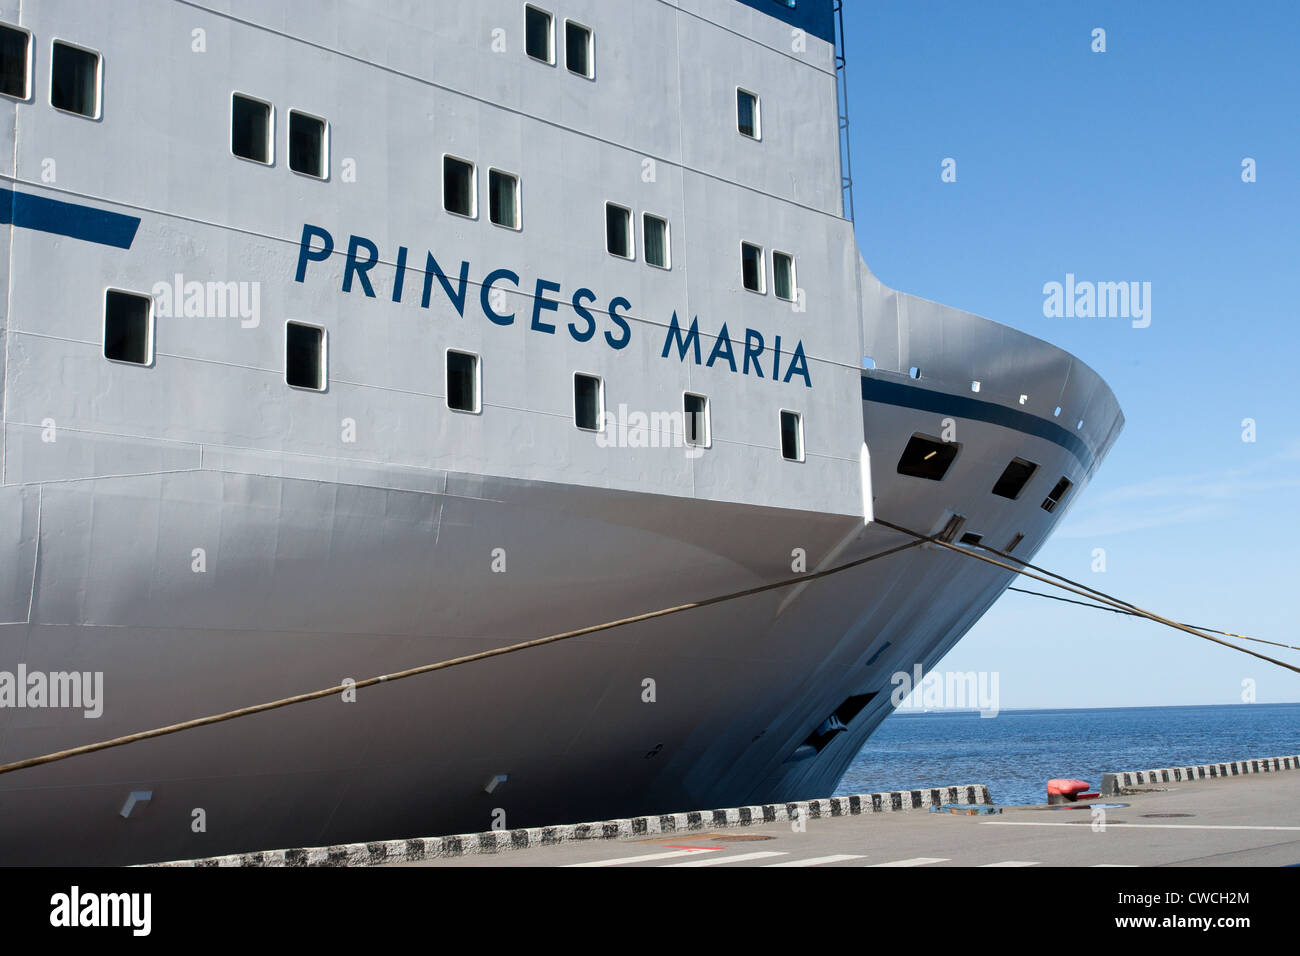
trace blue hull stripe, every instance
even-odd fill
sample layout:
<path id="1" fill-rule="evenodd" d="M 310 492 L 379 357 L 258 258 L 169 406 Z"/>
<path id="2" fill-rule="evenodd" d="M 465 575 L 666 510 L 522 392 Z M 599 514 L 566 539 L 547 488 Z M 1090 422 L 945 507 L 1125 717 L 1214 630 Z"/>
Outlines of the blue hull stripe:
<path id="1" fill-rule="evenodd" d="M 0 188 L 0 224 L 29 229 L 122 249 L 130 249 L 140 223 L 140 218 L 18 192 L 7 188 Z"/>
<path id="2" fill-rule="evenodd" d="M 1029 413 L 965 396 L 955 396 L 915 386 L 901 384 L 862 376 L 862 400 L 984 422 L 1026 433 L 1057 444 L 1073 454 L 1088 472 L 1093 471 L 1094 453 L 1081 438 L 1062 426 Z"/>
<path id="3" fill-rule="evenodd" d="M 835 44 L 835 26 L 832 0 L 795 0 L 794 4 L 787 0 L 739 0 L 743 5 L 753 8 L 792 25 L 831 44 Z"/>

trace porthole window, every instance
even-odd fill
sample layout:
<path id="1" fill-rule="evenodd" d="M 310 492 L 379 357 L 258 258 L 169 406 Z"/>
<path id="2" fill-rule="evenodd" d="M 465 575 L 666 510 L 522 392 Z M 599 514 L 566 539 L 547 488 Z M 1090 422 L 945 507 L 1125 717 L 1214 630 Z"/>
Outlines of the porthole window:
<path id="1" fill-rule="evenodd" d="M 742 89 L 737 89 L 737 124 L 738 130 L 742 135 L 756 140 L 761 138 L 761 126 L 759 98 L 756 94 Z"/>
<path id="2" fill-rule="evenodd" d="M 62 111 L 98 120 L 100 113 L 102 63 L 99 53 L 61 41 L 55 40 L 52 45 L 50 102 L 53 107 Z"/>
<path id="3" fill-rule="evenodd" d="M 525 48 L 528 56 L 549 65 L 554 65 L 553 38 L 553 18 L 550 13 L 532 6 L 525 6 Z"/>
<path id="4" fill-rule="evenodd" d="M 658 268 L 667 269 L 671 267 L 671 257 L 669 227 L 667 220 L 647 213 L 643 217 L 643 239 L 645 259 L 647 263 Z"/>
<path id="5" fill-rule="evenodd" d="M 790 254 L 774 251 L 773 256 L 774 286 L 774 293 L 778 298 L 788 301 L 794 301 L 796 297 L 796 284 L 794 258 Z"/>
<path id="6" fill-rule="evenodd" d="M 565 52 L 566 66 L 569 72 L 587 78 L 594 78 L 594 43 L 592 30 L 587 27 L 572 21 L 565 21 Z"/>
<path id="7" fill-rule="evenodd" d="M 30 33 L 17 27 L 0 23 L 0 94 L 20 100 L 26 100 L 29 96 L 30 79 L 31 39 Z"/>
<path id="8" fill-rule="evenodd" d="M 318 391 L 324 391 L 326 383 L 325 330 L 320 327 L 290 321 L 286 325 L 285 382 L 295 388 Z"/>
<path id="9" fill-rule="evenodd" d="M 450 156 L 444 156 L 443 172 L 444 209 L 456 215 L 475 219 L 477 215 L 476 202 L 476 169 L 473 163 Z"/>
<path id="10" fill-rule="evenodd" d="M 684 411 L 685 443 L 690 446 L 709 447 L 711 443 L 709 413 L 709 399 L 705 396 L 686 392 L 684 396 Z"/>
<path id="11" fill-rule="evenodd" d="M 273 163 L 273 108 L 271 103 L 238 93 L 232 93 L 230 149 L 235 156 L 254 162 L 269 165 Z"/>
<path id="12" fill-rule="evenodd" d="M 581 373 L 574 373 L 574 418 L 576 426 L 581 429 L 591 431 L 603 431 L 604 394 L 603 389 L 603 380 L 598 376 Z"/>
<path id="13" fill-rule="evenodd" d="M 520 188 L 518 176 L 491 168 L 489 172 L 489 212 L 491 223 L 514 230 L 521 229 L 520 206 Z"/>
<path id="14" fill-rule="evenodd" d="M 323 180 L 328 177 L 328 126 L 325 120 L 304 113 L 289 110 L 289 164 L 292 171 Z"/>
<path id="15" fill-rule="evenodd" d="M 632 213 L 630 209 L 611 203 L 606 203 L 606 225 L 607 251 L 612 255 L 627 259 L 635 259 L 635 250 L 632 229 Z"/>
<path id="16" fill-rule="evenodd" d="M 107 359 L 117 362 L 147 366 L 153 363 L 153 299 L 149 296 L 109 288 L 105 294 L 104 311 L 103 354 Z"/>
<path id="17" fill-rule="evenodd" d="M 764 253 L 762 248 L 750 243 L 742 242 L 742 281 L 745 289 L 760 294 L 765 294 L 765 282 Z"/>
<path id="18" fill-rule="evenodd" d="M 446 355 L 446 399 L 448 407 L 457 411 L 478 413 L 481 409 L 480 359 L 476 354 L 449 349 Z"/>
<path id="19" fill-rule="evenodd" d="M 783 458 L 790 461 L 800 462 L 804 461 L 804 442 L 802 417 L 800 413 L 783 409 L 780 414 L 780 431 L 781 445 Z"/>

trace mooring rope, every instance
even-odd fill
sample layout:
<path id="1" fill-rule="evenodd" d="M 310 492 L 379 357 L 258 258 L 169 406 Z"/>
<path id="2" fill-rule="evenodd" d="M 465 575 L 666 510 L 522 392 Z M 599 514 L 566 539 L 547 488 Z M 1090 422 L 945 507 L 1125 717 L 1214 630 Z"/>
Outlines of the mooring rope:
<path id="1" fill-rule="evenodd" d="M 875 517 L 874 523 L 914 538 L 909 542 L 838 566 L 723 595 L 606 622 L 409 669 L 221 713 L 1 765 L 0 775 L 133 743 L 219 723 L 385 683 L 396 681 L 690 610 L 703 608 L 834 575 L 925 544 L 934 544 L 1103 604 L 1086 604 L 1091 607 L 1145 618 L 1299 673 L 1299 667 L 1231 643 L 1187 625 L 1178 623 L 1055 573 L 1041 569 L 995 549 L 985 548 L 1007 560 L 999 560 Z M 1239 635 L 1228 635 L 1249 640 L 1260 640 Z M 1014 560 L 1020 567 L 1005 562 Z"/>
<path id="2" fill-rule="evenodd" d="M 1018 563 L 1018 567 L 932 536 L 924 536 L 917 532 L 876 517 L 875 523 L 915 538 L 921 543 L 928 542 L 965 555 L 1083 597 L 1089 597 L 1115 607 L 1126 609 L 1137 615 L 1271 663 L 1296 673 L 1300 673 L 1300 667 L 1237 645 L 1171 620 L 1050 571 L 1042 571 L 1042 574 L 1032 573 L 1029 564 L 999 552 L 1003 557 Z"/>
<path id="3" fill-rule="evenodd" d="M 409 669 L 221 713 L 0 765 L 0 775 L 150 739 L 177 733 L 327 697 L 352 689 L 361 689 L 383 683 L 396 681 L 628 625 L 735 600 L 837 574 L 919 546 L 929 539 L 922 539 L 882 551 L 832 568 L 801 574 L 796 577 L 702 600 L 640 614 Z"/>
<path id="4" fill-rule="evenodd" d="M 1077 600 L 1056 595 L 1047 594 L 1033 590 L 1008 586 L 1007 590 L 1051 600 L 1080 606 L 1091 609 L 1124 615 L 1140 617 L 1135 611 L 1106 606 L 1089 601 Z M 1196 625 L 1185 625 L 1198 630 L 1243 640 L 1260 643 L 1287 649 L 1300 650 L 1300 646 L 1288 645 L 1213 628 Z"/>

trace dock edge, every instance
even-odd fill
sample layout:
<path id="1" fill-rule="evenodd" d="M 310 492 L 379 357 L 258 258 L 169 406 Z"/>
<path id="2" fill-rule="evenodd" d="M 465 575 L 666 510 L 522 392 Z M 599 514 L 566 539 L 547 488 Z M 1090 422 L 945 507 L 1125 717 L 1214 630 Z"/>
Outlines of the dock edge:
<path id="1" fill-rule="evenodd" d="M 336 845 L 325 847 L 272 850 L 143 865 L 154 867 L 347 867 L 408 862 L 519 850 L 583 840 L 602 840 L 752 826 L 787 821 L 791 822 L 909 810 L 964 803 L 992 805 L 993 801 L 985 784 L 863 794 L 778 804 L 687 812 L 545 827 L 492 831 L 459 835 Z"/>
<path id="2" fill-rule="evenodd" d="M 1189 782 L 1227 777 L 1300 770 L 1300 756 L 1289 756 L 1253 759 L 1233 762 L 1103 774 L 1101 792 L 1102 796 L 1114 796 L 1122 793 L 1125 788 L 1150 786 L 1162 783 Z"/>

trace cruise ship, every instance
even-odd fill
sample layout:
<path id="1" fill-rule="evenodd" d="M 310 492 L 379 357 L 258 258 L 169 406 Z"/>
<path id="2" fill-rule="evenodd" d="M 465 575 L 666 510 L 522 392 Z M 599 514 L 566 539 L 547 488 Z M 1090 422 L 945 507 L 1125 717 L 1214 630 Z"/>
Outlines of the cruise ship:
<path id="1" fill-rule="evenodd" d="M 0 508 L 0 764 L 839 567 L 915 540 L 892 526 L 1029 560 L 1078 497 L 1123 425 L 1116 398 L 1094 370 L 1052 345 L 987 319 L 883 287 L 860 258 L 848 195 L 843 33 L 838 0 L 127 0 L 0 0 L 0 107 L 3 113 L 3 427 Z M 839 573 L 456 668 L 0 775 L 0 863 L 113 865 L 805 799 L 829 795 L 863 742 L 893 709 L 891 675 L 930 669 L 998 598 L 1014 574 L 929 542 Z"/>

